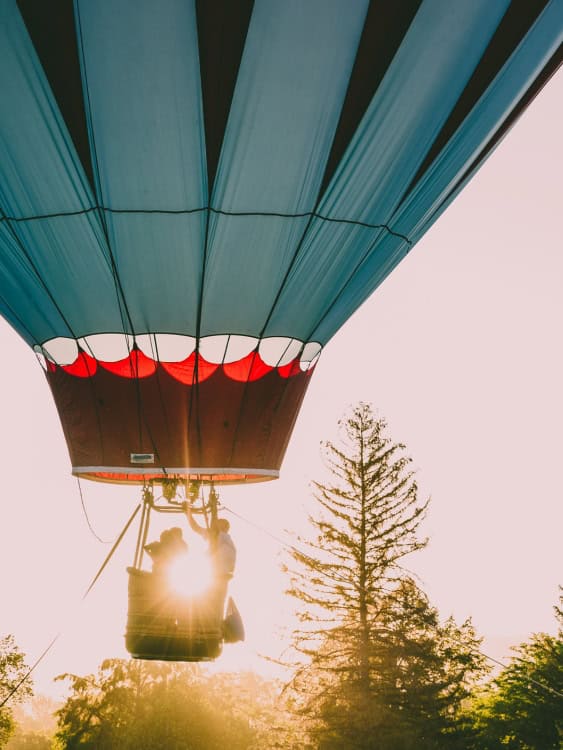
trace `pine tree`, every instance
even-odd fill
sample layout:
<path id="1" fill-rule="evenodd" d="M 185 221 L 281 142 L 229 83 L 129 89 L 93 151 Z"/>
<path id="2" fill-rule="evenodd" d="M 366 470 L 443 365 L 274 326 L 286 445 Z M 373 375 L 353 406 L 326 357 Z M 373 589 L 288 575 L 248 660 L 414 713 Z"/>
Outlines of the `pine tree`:
<path id="1" fill-rule="evenodd" d="M 298 655 L 290 691 L 297 709 L 313 719 L 312 727 L 319 748 L 435 748 L 434 740 L 452 727 L 450 718 L 467 692 L 467 682 L 483 665 L 475 650 L 478 642 L 469 622 L 459 629 L 452 620 L 441 627 L 437 613 L 403 569 L 405 557 L 426 546 L 426 540 L 419 537 L 419 528 L 428 507 L 428 500 L 420 500 L 414 469 L 403 444 L 395 443 L 388 435 L 385 420 L 374 416 L 371 406 L 361 403 L 341 422 L 342 444 L 324 443 L 325 454 L 332 481 L 327 483 L 314 482 L 314 495 L 320 513 L 309 518 L 315 535 L 311 542 L 301 538 L 292 554 L 290 595 L 299 600 L 300 627 L 294 631 L 293 645 Z M 455 747 L 452 734 L 442 746 Z"/>

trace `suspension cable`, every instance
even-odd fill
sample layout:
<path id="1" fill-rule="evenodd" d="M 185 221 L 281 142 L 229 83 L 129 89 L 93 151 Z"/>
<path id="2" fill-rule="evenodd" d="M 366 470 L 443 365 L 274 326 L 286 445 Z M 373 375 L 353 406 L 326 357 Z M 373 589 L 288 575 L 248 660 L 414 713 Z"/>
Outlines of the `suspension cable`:
<path id="1" fill-rule="evenodd" d="M 79 476 L 76 477 L 80 496 L 81 505 L 86 522 L 89 529 L 92 534 L 100 543 L 105 544 L 111 544 L 111 540 L 105 540 L 100 537 L 96 532 L 92 526 L 87 512 L 83 495 L 82 487 Z"/>
<path id="2" fill-rule="evenodd" d="M 244 517 L 222 504 L 222 508 L 226 511 L 275 541 L 288 551 L 294 553 L 308 561 L 312 568 L 324 572 L 321 567 L 325 564 L 316 560 L 307 553 L 300 549 L 292 543 L 285 541 L 268 530 L 252 521 Z M 334 579 L 343 583 L 349 586 L 352 585 L 350 580 L 333 570 L 330 574 Z M 392 593 L 390 589 L 381 586 L 381 590 L 387 593 Z"/>

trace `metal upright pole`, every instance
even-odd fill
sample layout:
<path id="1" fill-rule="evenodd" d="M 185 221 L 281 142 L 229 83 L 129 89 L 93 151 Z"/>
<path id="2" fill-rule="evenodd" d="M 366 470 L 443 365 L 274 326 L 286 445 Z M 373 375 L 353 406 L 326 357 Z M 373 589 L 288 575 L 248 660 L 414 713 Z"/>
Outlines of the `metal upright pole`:
<path id="1" fill-rule="evenodd" d="M 134 560 L 134 567 L 138 569 L 141 567 L 144 549 L 148 534 L 150 518 L 150 511 L 152 507 L 153 497 L 152 487 L 146 486 L 143 490 L 142 511 L 138 534 Z"/>

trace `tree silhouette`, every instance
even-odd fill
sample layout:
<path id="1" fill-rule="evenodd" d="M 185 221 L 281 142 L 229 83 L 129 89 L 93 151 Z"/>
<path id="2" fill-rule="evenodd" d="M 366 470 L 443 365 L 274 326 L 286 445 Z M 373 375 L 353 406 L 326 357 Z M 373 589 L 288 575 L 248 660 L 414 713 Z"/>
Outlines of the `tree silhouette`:
<path id="1" fill-rule="evenodd" d="M 218 750 L 229 746 L 235 750 L 249 747 L 253 734 L 245 716 L 224 709 L 225 686 L 215 692 L 202 678 L 200 669 L 193 665 L 114 659 L 102 662 L 97 674 L 88 676 L 62 675 L 60 679 L 68 679 L 71 684 L 71 695 L 58 712 L 59 726 L 57 737 L 60 747 L 66 750 L 82 749 L 110 750 L 114 748 L 142 750 L 159 747 Z"/>
<path id="2" fill-rule="evenodd" d="M 483 670 L 483 660 L 477 651 L 478 641 L 469 622 L 458 628 L 452 619 L 441 625 L 436 611 L 403 568 L 405 557 L 424 547 L 427 542 L 418 535 L 429 502 L 420 500 L 412 463 L 403 446 L 388 437 L 386 421 L 375 417 L 371 406 L 361 403 L 341 423 L 342 443 L 324 443 L 331 483 L 314 482 L 314 495 L 320 511 L 309 518 L 315 537 L 311 540 L 301 539 L 292 554 L 290 595 L 298 600 L 300 625 L 293 633 L 293 647 L 300 658 L 294 663 L 294 676 L 289 688 L 296 708 L 312 719 L 311 731 L 319 748 L 455 748 L 454 723 L 461 702 L 467 695 L 471 679 Z"/>
<path id="3" fill-rule="evenodd" d="M 70 680 L 71 694 L 58 712 L 57 746 L 63 750 L 147 750 L 157 748 L 175 748 L 179 750 L 269 750 L 300 747 L 294 740 L 296 733 L 277 706 L 278 686 L 251 673 L 223 673 L 208 675 L 196 665 L 112 659 L 103 662 L 95 676 L 62 675 L 60 679 Z"/>
<path id="4" fill-rule="evenodd" d="M 559 627 L 557 637 L 544 633 L 534 634 L 529 641 L 521 644 L 514 649 L 515 654 L 510 663 L 486 688 L 472 706 L 472 718 L 478 731 L 478 740 L 475 744 L 475 748 L 521 750 L 559 750 L 563 745 L 563 613 L 562 609 L 563 597 L 560 597 L 560 605 L 554 608 Z"/>
<path id="5" fill-rule="evenodd" d="M 27 671 L 24 654 L 18 649 L 13 635 L 7 635 L 0 639 L 0 703 L 7 699 L 10 694 L 18 685 L 24 677 Z M 12 711 L 8 704 L 0 709 L 0 747 L 4 747 L 13 733 L 15 728 Z M 32 694 L 32 684 L 30 680 L 26 680 L 10 698 L 11 704 L 23 701 Z"/>

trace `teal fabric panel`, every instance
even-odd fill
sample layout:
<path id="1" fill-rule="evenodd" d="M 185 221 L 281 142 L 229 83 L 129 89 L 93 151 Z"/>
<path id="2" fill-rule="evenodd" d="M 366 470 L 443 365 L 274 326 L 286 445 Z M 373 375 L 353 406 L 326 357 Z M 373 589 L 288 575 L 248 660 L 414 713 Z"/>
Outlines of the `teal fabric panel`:
<path id="1" fill-rule="evenodd" d="M 311 212 L 314 208 L 347 88 L 368 5 L 362 0 L 347 2 L 344 10 L 341 0 L 260 0 L 254 7 L 219 164 L 212 204 L 214 209 L 231 212 L 295 214 Z M 227 320 L 233 333 L 260 335 L 307 224 L 302 218 L 241 216 L 234 218 L 212 213 L 210 219 L 202 319 L 202 334 L 224 333 Z M 290 320 L 282 335 L 294 335 Z"/>
<path id="2" fill-rule="evenodd" d="M 34 333 L 35 338 L 41 342 L 56 336 L 69 336 L 77 337 L 100 331 L 114 332 L 124 330 L 116 290 L 116 283 L 109 264 L 103 254 L 104 240 L 94 220 L 96 215 L 83 215 L 59 216 L 11 225 L 12 234 L 18 241 L 9 246 L 2 243 L 3 265 L 26 267 L 26 275 L 21 277 L 21 298 L 13 300 L 11 304 L 21 311 L 22 318 Z M 25 278 L 31 274 L 35 279 L 32 292 L 24 287 Z M 35 305 L 39 314 L 32 322 L 30 312 Z M 2 233 L 3 238 L 8 232 L 7 226 Z"/>
<path id="3" fill-rule="evenodd" d="M 329 340 L 348 318 L 361 304 L 384 280 L 409 251 L 411 247 L 404 239 L 388 232 L 384 231 L 377 235 L 377 239 L 371 243 L 365 242 L 364 247 L 368 249 L 353 267 L 353 272 L 342 278 L 342 283 L 339 291 L 329 302 L 317 327 L 309 331 L 309 339 L 322 342 Z"/>
<path id="4" fill-rule="evenodd" d="M 196 15 L 193 0 L 74 0 L 76 25 L 95 182 L 91 189 L 14 0 L 0 1 L 0 154 L 0 311 L 30 344 L 61 336 L 82 337 L 96 332 L 237 334 L 293 337 L 325 344 L 421 237 L 469 179 L 468 169 L 562 41 L 563 0 L 552 0 L 462 124 L 407 196 L 407 189 L 481 59 L 508 6 L 508 0 L 424 0 L 323 197 L 319 191 L 344 102 L 367 11 L 367 0 L 257 0 L 254 6 L 211 197 L 207 177 Z"/>
<path id="5" fill-rule="evenodd" d="M 210 217 L 209 238 L 209 252 L 206 266 L 201 327 L 201 335 L 213 335 L 228 332 L 242 335 L 259 336 L 269 314 L 286 269 L 307 225 L 308 218 L 288 218 L 272 216 L 215 216 Z M 285 326 L 283 336 L 292 336 L 291 326 Z"/>
<path id="6" fill-rule="evenodd" d="M 72 336 L 72 332 L 65 324 L 38 276 L 30 265 L 19 244 L 6 223 L 0 223 L 0 277 L 2 285 L 2 292 L 0 296 L 0 307 L 2 314 L 27 343 L 32 346 L 59 335 Z"/>
<path id="7" fill-rule="evenodd" d="M 548 5 L 456 133 L 442 151 L 400 208 L 389 220 L 389 224 L 396 233 L 408 235 L 411 245 L 389 238 L 368 251 L 374 258 L 368 258 L 357 274 L 344 288 L 311 338 L 325 341 L 333 335 L 350 313 L 362 304 L 394 268 L 454 199 L 469 179 L 469 174 L 461 184 L 457 185 L 471 161 L 476 157 L 509 111 L 513 108 L 563 40 L 563 0 L 556 0 Z M 381 268 L 377 263 L 377 259 L 381 259 Z"/>
<path id="8" fill-rule="evenodd" d="M 138 334 L 154 332 L 196 335 L 197 307 L 200 293 L 202 258 L 202 214 L 132 214 L 114 214 L 108 221 L 109 242 L 114 252 L 122 291 L 131 320 L 131 332 Z M 224 327 L 229 325 L 229 317 L 223 320 Z"/>
<path id="9" fill-rule="evenodd" d="M 183 0 L 168 0 L 164 3 L 147 0 L 79 0 L 76 4 L 77 30 L 81 40 L 83 81 L 89 107 L 87 112 L 99 200 L 111 210 L 105 214 L 109 241 L 124 291 L 133 332 L 162 331 L 195 333 L 200 292 L 205 220 L 203 209 L 208 203 L 197 32 L 194 3 Z"/>
<path id="10" fill-rule="evenodd" d="M 387 225 L 394 211 L 464 88 L 503 15 L 509 2 L 478 0 L 467 3 L 448 3 L 432 0 L 421 6 L 369 107 L 319 207 L 319 214 L 333 219 L 352 220 L 374 225 Z M 380 275 L 376 272 L 372 280 L 366 278 L 366 265 L 361 262 L 369 253 L 378 253 L 380 241 L 387 244 L 387 233 L 377 228 L 371 230 L 351 229 L 350 225 L 315 220 L 309 230 L 266 331 L 267 335 L 281 335 L 289 329 L 295 337 L 306 339 L 313 338 L 324 344 L 354 311 L 365 297 L 350 290 L 343 293 L 346 286 L 374 289 Z M 330 308 L 332 325 L 320 327 Z M 350 268 L 357 268 L 358 279 L 350 280 Z M 387 253 L 382 251 L 382 265 L 388 265 Z"/>
<path id="11" fill-rule="evenodd" d="M 18 218 L 40 214 L 80 211 L 95 204 L 69 137 L 15 2 L 4 0 L 0 5 L 0 89 L 2 93 L 2 115 L 0 136 L 1 160 L 0 199 L 3 211 L 6 215 Z"/>
<path id="12" fill-rule="evenodd" d="M 408 227 L 413 241 L 417 241 L 435 220 L 437 214 L 447 207 L 461 188 L 452 192 L 473 159 L 477 157 L 483 145 L 494 133 L 508 112 L 514 108 L 543 67 L 563 42 L 563 0 L 552 0 L 545 9 L 461 126 L 442 151 L 405 203 L 392 219 L 393 227 L 400 232 Z M 426 193 L 432 195 L 432 202 L 423 199 Z"/>
<path id="13" fill-rule="evenodd" d="M 0 3 L 0 88 L 3 97 L 2 116 L 0 123 L 0 207 L 3 216 L 18 219 L 56 213 L 60 216 L 29 221 L 4 221 L 0 223 L 0 246 L 3 305 L 10 313 L 16 329 L 30 344 L 57 336 L 80 335 L 103 326 L 109 330 L 120 328 L 120 319 L 115 297 L 115 288 L 104 239 L 95 212 L 67 216 L 61 214 L 80 212 L 95 206 L 95 201 L 15 3 Z"/>

